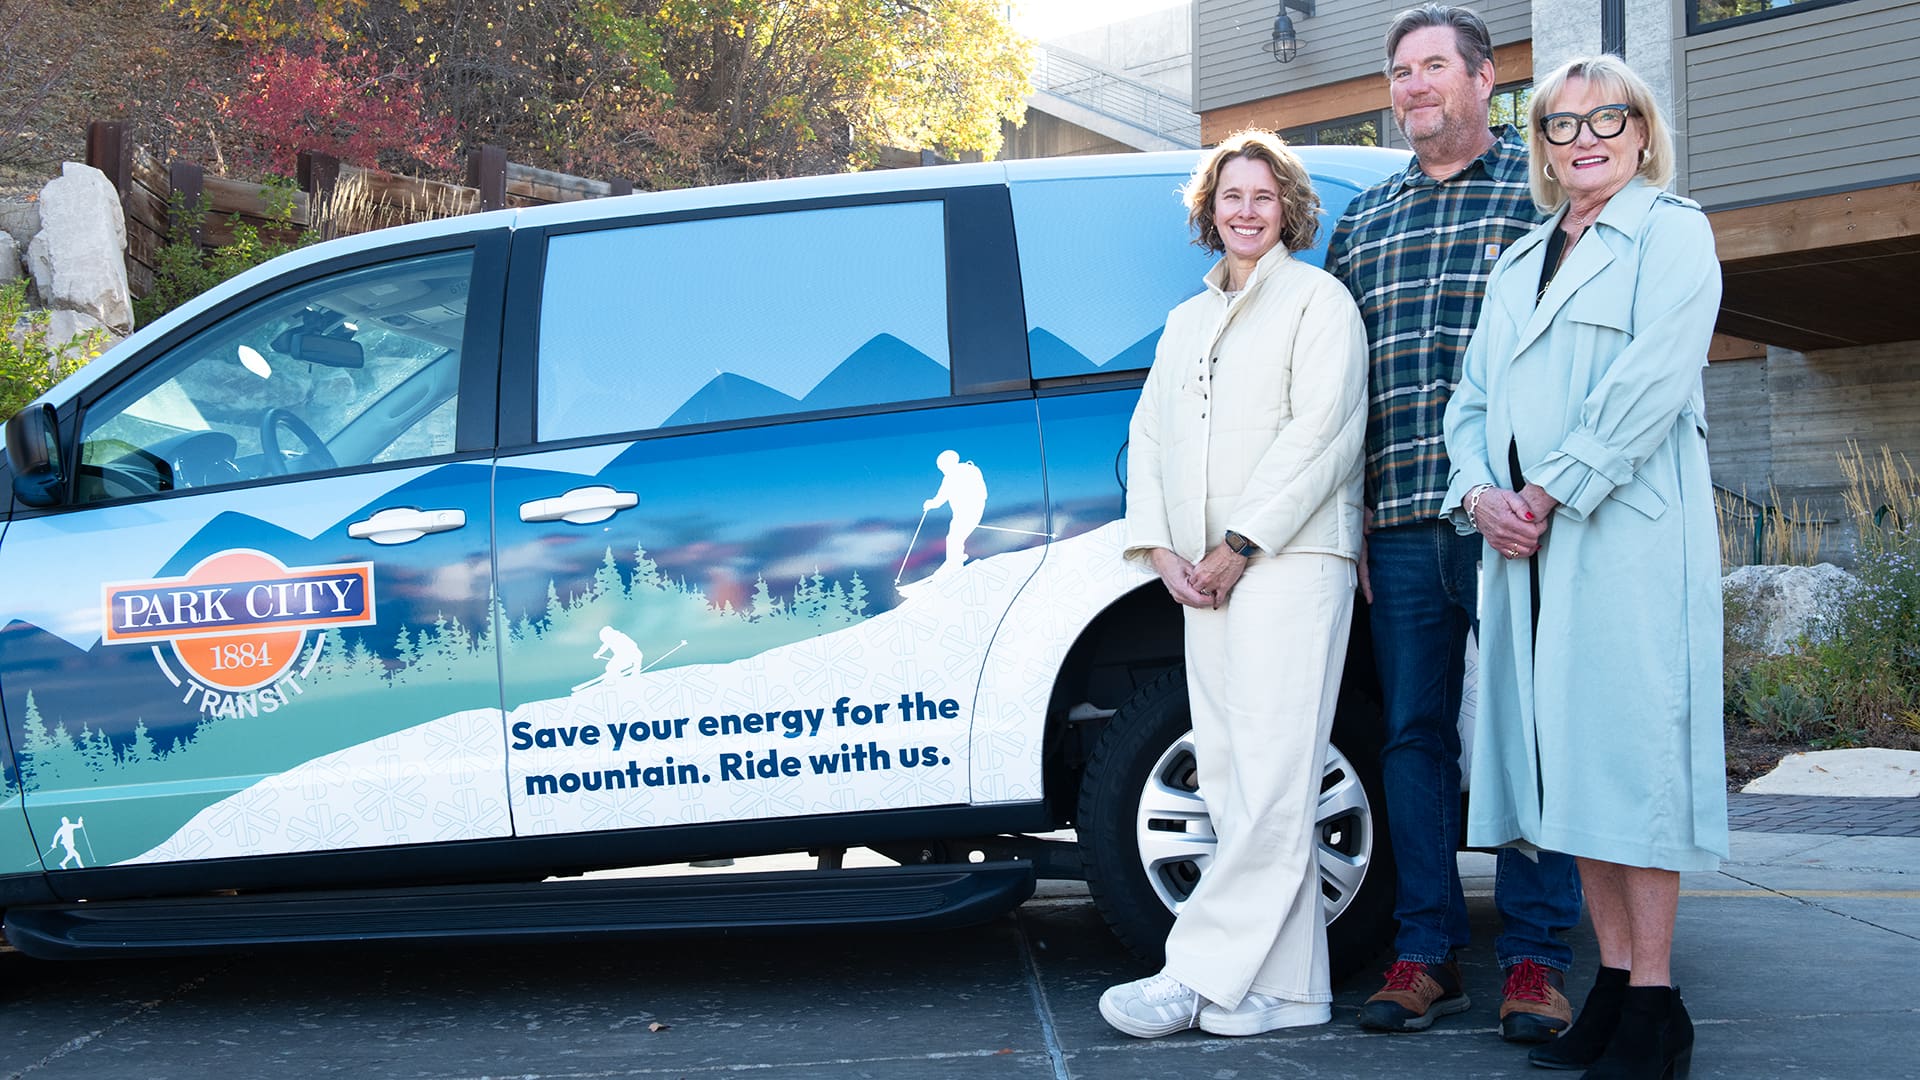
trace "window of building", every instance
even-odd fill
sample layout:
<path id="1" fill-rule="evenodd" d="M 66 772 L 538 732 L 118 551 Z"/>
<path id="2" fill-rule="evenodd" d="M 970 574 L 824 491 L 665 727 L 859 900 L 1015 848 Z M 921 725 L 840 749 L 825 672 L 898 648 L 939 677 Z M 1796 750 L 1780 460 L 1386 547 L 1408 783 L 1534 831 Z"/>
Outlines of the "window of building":
<path id="1" fill-rule="evenodd" d="M 926 201 L 737 216 L 610 229 L 557 236 L 549 244 L 539 330 L 537 435 L 552 440 L 942 397 L 951 393 L 943 203 Z"/>
<path id="2" fill-rule="evenodd" d="M 1497 130 L 1503 125 L 1510 123 L 1516 128 L 1523 139 L 1527 137 L 1529 112 L 1532 93 L 1532 83 L 1515 84 L 1497 88 L 1491 98 L 1489 121 L 1491 127 Z"/>
<path id="3" fill-rule="evenodd" d="M 1382 115 L 1376 112 L 1325 121 L 1283 130 L 1279 134 L 1289 145 L 1368 146 L 1384 145 L 1380 136 Z"/>
<path id="4" fill-rule="evenodd" d="M 1689 34 L 1757 21 L 1788 13 L 1847 2 L 1849 0 L 1689 0 L 1687 7 L 1687 26 Z"/>

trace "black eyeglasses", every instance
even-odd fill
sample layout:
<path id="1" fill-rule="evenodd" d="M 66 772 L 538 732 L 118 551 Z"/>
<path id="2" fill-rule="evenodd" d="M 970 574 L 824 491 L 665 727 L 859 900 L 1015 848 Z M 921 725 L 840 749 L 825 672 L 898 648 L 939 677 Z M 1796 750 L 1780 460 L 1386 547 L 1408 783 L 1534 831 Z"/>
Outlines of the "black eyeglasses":
<path id="1" fill-rule="evenodd" d="M 1611 139 L 1621 134 L 1633 109 L 1625 104 L 1610 104 L 1600 106 L 1584 114 L 1568 112 L 1553 113 L 1540 118 L 1540 129 L 1547 142 L 1554 145 L 1567 145 L 1577 138 L 1580 126 L 1584 123 L 1598 139 Z"/>

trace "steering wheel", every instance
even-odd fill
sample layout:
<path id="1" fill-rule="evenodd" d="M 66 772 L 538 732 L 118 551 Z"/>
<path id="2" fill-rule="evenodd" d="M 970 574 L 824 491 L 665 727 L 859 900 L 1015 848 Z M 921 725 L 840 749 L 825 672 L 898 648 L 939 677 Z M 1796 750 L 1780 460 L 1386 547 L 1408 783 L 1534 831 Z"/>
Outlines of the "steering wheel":
<path id="1" fill-rule="evenodd" d="M 272 407 L 263 414 L 260 426 L 260 438 L 266 472 L 270 474 L 283 475 L 289 472 L 287 458 L 281 447 L 280 430 L 284 429 L 304 445 L 303 459 L 314 470 L 331 469 L 338 464 L 318 434 L 301 418 L 285 408 Z"/>

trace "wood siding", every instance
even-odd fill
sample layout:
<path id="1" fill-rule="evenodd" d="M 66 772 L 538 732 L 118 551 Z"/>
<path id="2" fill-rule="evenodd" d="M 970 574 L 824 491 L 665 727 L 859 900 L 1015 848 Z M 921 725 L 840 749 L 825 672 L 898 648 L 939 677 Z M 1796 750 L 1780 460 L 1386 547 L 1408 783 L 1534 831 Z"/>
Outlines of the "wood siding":
<path id="1" fill-rule="evenodd" d="M 1682 37 L 1676 100 L 1682 103 L 1684 192 L 1710 209 L 1770 202 L 1820 192 L 1869 187 L 1920 177 L 1920 32 L 1920 5 L 1907 0 L 1855 0 L 1845 3 Z"/>
<path id="2" fill-rule="evenodd" d="M 1319 4 L 1319 13 L 1309 19 L 1291 12 L 1301 46 L 1295 62 L 1279 64 L 1265 49 L 1281 0 L 1196 0 L 1196 113 L 1364 77 L 1380 78 L 1383 70 L 1385 32 L 1394 15 L 1409 6 L 1408 0 L 1373 0 Z M 1495 46 L 1531 39 L 1531 6 L 1524 0 L 1492 0 L 1472 6 L 1487 21 Z M 1332 118 L 1316 115 L 1293 122 L 1305 122 Z"/>

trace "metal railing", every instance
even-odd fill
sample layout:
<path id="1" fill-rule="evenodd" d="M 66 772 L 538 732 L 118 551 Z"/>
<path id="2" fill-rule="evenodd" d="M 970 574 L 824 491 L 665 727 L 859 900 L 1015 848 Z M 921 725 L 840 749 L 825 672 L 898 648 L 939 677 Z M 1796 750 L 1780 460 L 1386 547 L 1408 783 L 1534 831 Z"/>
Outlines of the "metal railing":
<path id="1" fill-rule="evenodd" d="M 1200 122 L 1188 103 L 1179 96 L 1086 57 L 1053 47 L 1037 48 L 1033 81 L 1036 91 L 1056 95 L 1089 110 L 1184 146 L 1200 146 Z"/>

